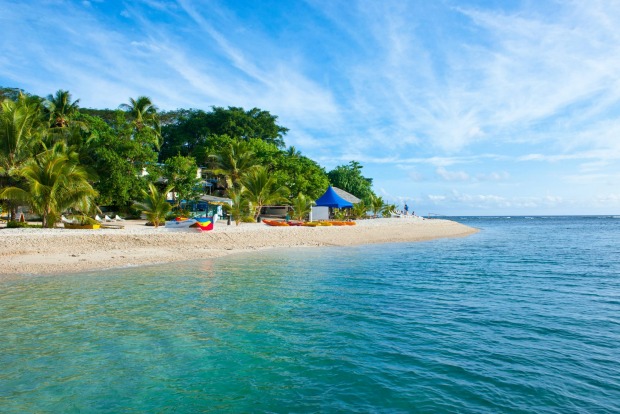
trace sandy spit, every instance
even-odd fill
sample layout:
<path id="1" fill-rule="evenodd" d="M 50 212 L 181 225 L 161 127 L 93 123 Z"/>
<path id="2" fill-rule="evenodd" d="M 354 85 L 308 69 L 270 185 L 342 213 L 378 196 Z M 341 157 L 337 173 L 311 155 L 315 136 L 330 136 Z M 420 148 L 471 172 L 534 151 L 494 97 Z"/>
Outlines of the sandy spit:
<path id="1" fill-rule="evenodd" d="M 475 233 L 476 229 L 449 220 L 412 218 L 360 220 L 356 226 L 336 227 L 270 227 L 260 223 L 245 223 L 238 226 L 217 222 L 213 231 L 202 233 L 194 229 L 182 230 L 170 230 L 145 226 L 143 221 L 124 221 L 124 229 L 71 230 L 62 228 L 52 229 L 0 229 L 0 280 L 16 279 L 26 275 L 47 275 L 191 260 L 198 258 L 212 258 L 228 254 L 274 247 L 340 246 L 394 242 L 424 241 L 438 238 L 466 236 Z"/>

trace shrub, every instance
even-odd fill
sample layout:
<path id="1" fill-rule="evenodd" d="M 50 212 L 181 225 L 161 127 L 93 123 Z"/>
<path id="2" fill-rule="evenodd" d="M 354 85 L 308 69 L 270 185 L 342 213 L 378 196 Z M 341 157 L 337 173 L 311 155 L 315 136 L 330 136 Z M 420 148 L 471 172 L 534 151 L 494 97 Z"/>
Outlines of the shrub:
<path id="1" fill-rule="evenodd" d="M 7 228 L 27 228 L 29 227 L 28 223 L 24 222 L 14 221 L 11 221 L 7 222 Z"/>

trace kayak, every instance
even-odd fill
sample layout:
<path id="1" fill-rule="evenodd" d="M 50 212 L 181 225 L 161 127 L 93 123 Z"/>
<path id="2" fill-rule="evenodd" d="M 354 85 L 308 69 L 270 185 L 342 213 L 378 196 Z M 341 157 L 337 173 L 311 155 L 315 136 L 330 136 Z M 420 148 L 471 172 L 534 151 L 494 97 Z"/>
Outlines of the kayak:
<path id="1" fill-rule="evenodd" d="M 166 221 L 165 224 L 165 228 L 170 229 L 185 229 L 197 223 L 198 222 L 194 219 L 188 219 L 184 220 L 180 220 L 178 221 L 176 220 Z"/>

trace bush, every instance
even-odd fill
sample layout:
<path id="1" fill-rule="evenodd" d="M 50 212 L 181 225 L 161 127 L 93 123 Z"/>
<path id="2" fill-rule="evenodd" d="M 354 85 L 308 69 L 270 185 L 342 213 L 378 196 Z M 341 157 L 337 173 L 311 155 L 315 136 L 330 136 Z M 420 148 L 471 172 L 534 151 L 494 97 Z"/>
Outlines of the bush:
<path id="1" fill-rule="evenodd" d="M 7 228 L 27 228 L 29 227 L 28 223 L 24 222 L 13 221 L 9 221 L 8 223 L 7 221 Z"/>
<path id="2" fill-rule="evenodd" d="M 10 221 L 8 222 L 7 223 L 7 228 L 42 228 L 42 225 L 38 224 L 39 225 L 34 224 L 30 224 L 26 222 Z"/>

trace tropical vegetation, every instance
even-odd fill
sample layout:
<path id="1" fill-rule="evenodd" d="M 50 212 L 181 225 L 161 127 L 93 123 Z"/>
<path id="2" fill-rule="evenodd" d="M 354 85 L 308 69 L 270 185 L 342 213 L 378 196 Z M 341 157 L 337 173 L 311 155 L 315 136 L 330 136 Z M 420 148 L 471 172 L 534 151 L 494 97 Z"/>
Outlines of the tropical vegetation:
<path id="1" fill-rule="evenodd" d="M 294 147 L 286 147 L 284 139 L 289 129 L 278 124 L 278 117 L 258 108 L 213 107 L 209 110 L 191 109 L 160 111 L 148 96 L 130 98 L 115 109 L 81 108 L 69 91 L 60 90 L 43 98 L 17 89 L 0 87 L 0 204 L 9 214 L 10 220 L 16 220 L 17 207 L 26 205 L 41 218 L 44 227 L 53 227 L 67 210 L 86 215 L 95 215 L 99 206 L 128 215 L 144 213 L 154 225 L 160 225 L 170 208 L 180 209 L 182 201 L 198 200 L 208 187 L 211 194 L 230 198 L 234 204 L 228 209 L 235 222 L 256 220 L 262 207 L 269 205 L 291 205 L 294 217 L 300 219 L 307 216 L 312 204 L 331 183 L 365 201 L 347 213 L 349 217 L 364 217 L 369 205 L 376 212 L 381 211 L 372 189 L 372 179 L 362 176 L 362 165 L 354 161 L 327 171 L 315 161 L 305 156 Z M 172 195 L 172 202 L 166 200 L 168 194 Z"/>

